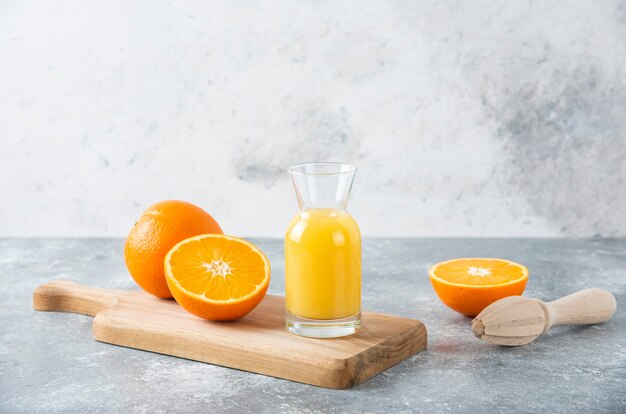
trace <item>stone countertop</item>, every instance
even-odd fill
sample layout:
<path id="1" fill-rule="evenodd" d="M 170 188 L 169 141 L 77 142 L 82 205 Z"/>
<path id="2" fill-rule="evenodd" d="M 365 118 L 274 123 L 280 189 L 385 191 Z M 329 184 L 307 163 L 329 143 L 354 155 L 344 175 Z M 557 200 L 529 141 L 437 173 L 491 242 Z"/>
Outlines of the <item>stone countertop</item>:
<path id="1" fill-rule="evenodd" d="M 429 348 L 351 390 L 330 390 L 183 359 L 99 343 L 92 338 L 91 317 L 73 314 L 38 312 L 32 310 L 32 290 L 39 284 L 61 278 L 99 287 L 137 289 L 123 265 L 123 239 L 0 239 L 0 261 L 2 272 L 0 319 L 0 412 L 249 412 L 261 413 L 384 412 L 480 412 L 548 412 L 555 413 L 594 412 L 626 412 L 626 240 L 504 239 L 365 239 L 363 245 L 363 308 L 422 320 L 429 330 Z M 551 300 L 587 287 L 600 287 L 612 291 L 618 300 L 618 311 L 609 323 L 584 327 L 556 327 L 531 345 L 515 348 L 499 348 L 475 339 L 470 329 L 470 320 L 448 309 L 437 298 L 428 281 L 427 270 L 431 264 L 451 257 L 503 257 L 526 264 L 531 272 L 525 295 Z M 267 254 L 274 266 L 269 293 L 282 294 L 284 287 L 282 239 L 253 239 Z"/>

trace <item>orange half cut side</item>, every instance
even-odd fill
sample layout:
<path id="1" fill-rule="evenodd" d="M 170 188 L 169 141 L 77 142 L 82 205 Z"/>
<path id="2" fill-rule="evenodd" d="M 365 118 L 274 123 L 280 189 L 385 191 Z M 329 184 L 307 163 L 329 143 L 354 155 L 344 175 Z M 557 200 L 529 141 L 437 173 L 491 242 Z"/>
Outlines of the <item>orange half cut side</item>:
<path id="1" fill-rule="evenodd" d="M 460 258 L 438 263 L 430 268 L 429 275 L 432 286 L 440 299 L 451 308 L 458 312 L 471 317 L 475 316 L 487 306 L 496 301 L 508 296 L 521 295 L 525 288 L 528 277 L 528 269 L 522 265 L 505 259 L 483 258 Z"/>
<path id="2" fill-rule="evenodd" d="M 231 320 L 243 317 L 258 305 L 265 295 L 269 285 L 270 275 L 270 263 L 262 251 L 248 241 L 231 236 L 216 234 L 206 234 L 185 239 L 173 247 L 165 257 L 164 264 L 167 284 L 175 299 L 184 309 L 197 316 L 211 320 Z"/>
<path id="3" fill-rule="evenodd" d="M 495 286 L 515 283 L 528 277 L 528 271 L 526 267 L 517 263 L 502 259 L 480 258 L 467 258 L 465 259 L 455 259 L 440 263 L 431 268 L 431 277 L 438 278 L 443 282 L 455 285 L 472 286 Z"/>

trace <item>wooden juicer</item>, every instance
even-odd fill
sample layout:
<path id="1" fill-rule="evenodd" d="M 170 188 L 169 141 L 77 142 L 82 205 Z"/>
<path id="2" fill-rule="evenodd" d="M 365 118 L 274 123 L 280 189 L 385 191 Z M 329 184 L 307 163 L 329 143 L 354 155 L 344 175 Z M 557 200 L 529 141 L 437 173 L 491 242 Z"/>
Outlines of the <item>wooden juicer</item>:
<path id="1" fill-rule="evenodd" d="M 516 346 L 528 344 L 549 330 L 552 326 L 564 324 L 593 324 L 608 321 L 616 311 L 616 301 L 613 295 L 604 289 L 593 288 L 580 291 L 551 302 L 546 303 L 538 299 L 532 299 L 519 296 L 510 296 L 497 301 L 486 307 L 472 322 L 472 330 L 478 338 L 494 344 L 508 346 Z"/>

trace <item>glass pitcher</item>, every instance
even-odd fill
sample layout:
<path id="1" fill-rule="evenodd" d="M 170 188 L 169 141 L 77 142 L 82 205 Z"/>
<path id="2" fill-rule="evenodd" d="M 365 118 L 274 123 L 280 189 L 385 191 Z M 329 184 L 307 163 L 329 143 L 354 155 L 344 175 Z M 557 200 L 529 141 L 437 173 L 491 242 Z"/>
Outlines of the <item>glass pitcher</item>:
<path id="1" fill-rule="evenodd" d="M 359 226 L 346 209 L 357 167 L 347 164 L 323 162 L 292 165 L 288 168 L 297 197 L 300 211 L 291 221 L 285 237 L 286 317 L 287 329 L 296 334 L 309 337 L 326 338 L 345 336 L 355 333 L 361 327 L 361 239 Z"/>

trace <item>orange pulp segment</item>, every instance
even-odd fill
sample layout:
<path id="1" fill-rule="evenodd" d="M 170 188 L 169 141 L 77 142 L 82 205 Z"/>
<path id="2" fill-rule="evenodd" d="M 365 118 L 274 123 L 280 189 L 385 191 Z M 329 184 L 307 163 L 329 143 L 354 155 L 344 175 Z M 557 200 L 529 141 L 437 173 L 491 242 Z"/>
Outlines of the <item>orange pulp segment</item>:
<path id="1" fill-rule="evenodd" d="M 458 285 L 481 286 L 493 286 L 513 283 L 521 279 L 526 278 L 528 273 L 527 268 L 519 264 L 503 259 L 493 259 L 475 258 L 473 259 L 455 259 L 440 263 L 431 269 L 431 273 L 432 277 L 438 278 L 447 283 Z"/>

